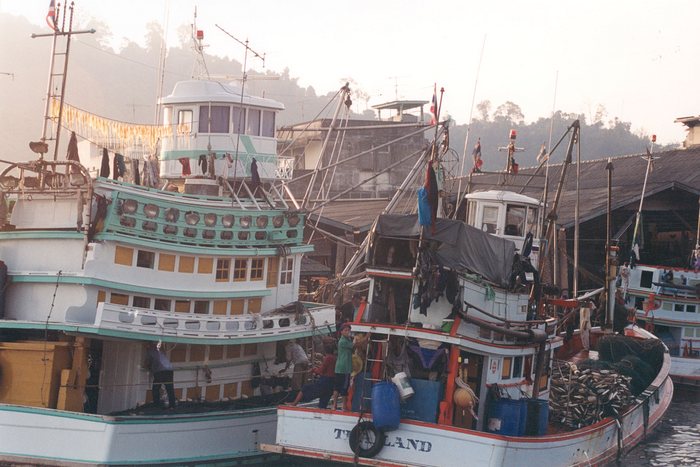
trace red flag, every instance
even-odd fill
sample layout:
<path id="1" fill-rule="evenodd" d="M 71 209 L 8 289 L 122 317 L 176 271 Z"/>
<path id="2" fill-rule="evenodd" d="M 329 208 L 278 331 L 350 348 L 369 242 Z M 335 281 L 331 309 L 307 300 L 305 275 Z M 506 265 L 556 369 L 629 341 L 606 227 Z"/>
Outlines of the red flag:
<path id="1" fill-rule="evenodd" d="M 438 110 L 437 96 L 436 91 L 436 84 L 434 84 L 434 91 L 431 104 L 430 111 L 432 115 L 431 119 L 431 123 L 432 125 L 437 124 L 438 118 L 437 114 Z"/>
<path id="2" fill-rule="evenodd" d="M 55 0 L 50 0 L 49 8 L 47 13 L 46 20 L 47 25 L 53 30 L 56 31 L 57 29 L 57 24 L 55 4 Z"/>

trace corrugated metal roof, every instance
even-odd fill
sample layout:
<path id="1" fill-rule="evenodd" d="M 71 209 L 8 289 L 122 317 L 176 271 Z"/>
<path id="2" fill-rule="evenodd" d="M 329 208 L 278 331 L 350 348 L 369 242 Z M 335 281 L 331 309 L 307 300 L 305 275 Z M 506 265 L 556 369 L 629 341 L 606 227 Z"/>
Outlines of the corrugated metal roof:
<path id="1" fill-rule="evenodd" d="M 667 151 L 654 154 L 653 170 L 648 177 L 646 197 L 671 188 L 682 190 L 700 196 L 700 148 Z M 580 221 L 584 222 L 604 214 L 607 208 L 607 172 L 605 168 L 609 161 L 605 159 L 582 161 L 580 169 L 580 200 L 579 209 Z M 646 154 L 611 157 L 613 165 L 612 190 L 612 208 L 616 209 L 640 201 L 646 166 Z M 324 223 L 348 231 L 366 231 L 387 204 L 388 200 L 370 200 L 354 199 L 336 201 L 328 205 L 321 214 Z M 475 191 L 495 189 L 510 190 L 538 199 L 542 199 L 543 178 L 535 178 L 527 188 L 522 187 L 537 169 L 533 168 L 521 168 L 517 176 L 508 175 L 504 184 L 502 174 L 474 174 Z M 558 211 L 558 225 L 568 228 L 574 226 L 574 210 L 576 198 L 576 163 L 568 167 Z M 549 205 L 552 203 L 562 167 L 562 163 L 549 165 Z M 415 197 L 409 197 L 403 204 L 404 209 L 398 212 L 407 212 L 416 206 Z"/>

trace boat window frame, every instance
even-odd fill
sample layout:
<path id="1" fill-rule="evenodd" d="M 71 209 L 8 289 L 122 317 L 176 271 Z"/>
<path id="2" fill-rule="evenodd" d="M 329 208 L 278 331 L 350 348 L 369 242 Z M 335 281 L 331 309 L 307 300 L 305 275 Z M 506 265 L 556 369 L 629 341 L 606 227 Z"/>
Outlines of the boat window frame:
<path id="1" fill-rule="evenodd" d="M 231 134 L 231 106 L 211 103 L 207 103 L 205 104 L 200 104 L 199 107 L 198 134 Z M 227 109 L 225 121 L 212 120 L 212 114 L 215 109 Z"/>
<path id="2" fill-rule="evenodd" d="M 245 134 L 253 136 L 260 136 L 261 130 L 261 123 L 262 109 L 259 108 L 249 107 L 247 111 L 245 126 Z M 255 113 L 257 113 L 257 118 L 254 117 Z"/>
<path id="3" fill-rule="evenodd" d="M 479 229 L 484 232 L 497 235 L 499 234 L 499 230 L 500 210 L 501 206 L 496 203 L 486 203 L 481 206 L 480 212 L 478 216 L 479 224 Z M 490 211 L 495 209 L 495 222 L 485 222 L 485 214 L 487 210 Z M 493 231 L 489 228 L 484 229 L 486 226 L 490 226 L 493 225 Z"/>
<path id="4" fill-rule="evenodd" d="M 504 236 L 524 237 L 524 231 L 527 219 L 527 206 L 513 203 L 507 203 L 505 211 Z M 510 225 L 516 227 L 516 233 L 506 233 L 506 229 L 507 231 Z M 516 210 L 521 210 L 522 214 L 521 218 L 517 218 Z M 512 214 L 516 217 L 515 223 L 512 222 L 513 218 L 508 216 Z"/>
<path id="5" fill-rule="evenodd" d="M 194 117 L 194 113 L 193 109 L 189 108 L 177 108 L 177 119 L 178 131 L 187 134 L 192 134 L 192 126 Z M 182 116 L 187 113 L 189 113 L 189 121 L 183 121 Z"/>
<path id="6" fill-rule="evenodd" d="M 260 136 L 274 138 L 276 135 L 276 112 L 273 110 L 268 110 L 262 109 L 261 116 L 261 127 Z"/>

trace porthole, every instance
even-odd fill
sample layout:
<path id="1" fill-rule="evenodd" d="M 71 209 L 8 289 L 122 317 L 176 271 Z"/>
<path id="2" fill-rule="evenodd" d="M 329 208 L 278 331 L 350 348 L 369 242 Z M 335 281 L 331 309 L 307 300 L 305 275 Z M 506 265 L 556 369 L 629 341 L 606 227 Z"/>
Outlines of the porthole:
<path id="1" fill-rule="evenodd" d="M 229 214 L 230 215 L 226 215 L 222 216 L 222 221 L 221 221 L 223 226 L 229 228 L 233 226 L 235 220 L 234 216 Z"/>
<path id="2" fill-rule="evenodd" d="M 296 227 L 298 224 L 300 220 L 299 216 L 296 214 L 291 214 L 288 219 L 288 223 L 290 227 Z"/>
<path id="3" fill-rule="evenodd" d="M 176 235 L 178 231 L 178 227 L 173 225 L 165 225 L 163 228 L 163 233 L 169 235 Z"/>
<path id="4" fill-rule="evenodd" d="M 156 231 L 157 227 L 156 223 L 152 221 L 144 221 L 142 224 L 142 228 L 147 231 L 154 232 Z"/>
<path id="5" fill-rule="evenodd" d="M 284 216 L 280 215 L 278 215 L 273 217 L 273 221 L 272 222 L 274 227 L 277 228 L 281 227 L 283 225 L 284 221 Z"/>
<path id="6" fill-rule="evenodd" d="M 242 216 L 240 219 L 240 226 L 243 228 L 249 228 L 251 224 L 251 220 L 252 220 L 251 216 Z"/>
<path id="7" fill-rule="evenodd" d="M 185 228 L 183 234 L 188 237 L 193 238 L 197 236 L 197 229 L 191 228 Z"/>
<path id="8" fill-rule="evenodd" d="M 210 227 L 215 225 L 217 220 L 217 215 L 213 213 L 208 213 L 204 215 L 204 221 L 205 225 Z"/>
<path id="9" fill-rule="evenodd" d="M 207 321 L 206 324 L 206 330 L 211 331 L 218 331 L 220 328 L 220 323 L 217 321 Z"/>
<path id="10" fill-rule="evenodd" d="M 127 199 L 129 200 L 124 200 L 122 203 L 122 209 L 124 213 L 131 214 L 135 213 L 137 210 L 138 205 L 137 201 L 132 199 Z"/>
<path id="11" fill-rule="evenodd" d="M 288 230 L 287 233 L 287 237 L 290 238 L 295 238 L 298 236 L 298 232 L 295 230 Z"/>
<path id="12" fill-rule="evenodd" d="M 202 236 L 205 239 L 214 239 L 215 237 L 215 231 L 213 230 L 204 230 Z"/>
<path id="13" fill-rule="evenodd" d="M 256 217 L 256 224 L 258 228 L 264 228 L 267 226 L 268 222 L 268 216 L 264 215 L 263 215 Z"/>
<path id="14" fill-rule="evenodd" d="M 265 232 L 260 231 L 255 233 L 255 239 L 258 240 L 265 240 L 267 237 L 267 233 Z"/>
<path id="15" fill-rule="evenodd" d="M 179 210 L 175 208 L 170 208 L 165 211 L 165 220 L 168 222 L 177 222 L 179 218 Z"/>
<path id="16" fill-rule="evenodd" d="M 120 225 L 124 226 L 125 227 L 131 228 L 135 227 L 136 223 L 136 219 L 131 217 L 124 216 L 120 216 Z"/>
<path id="17" fill-rule="evenodd" d="M 198 213 L 192 211 L 185 213 L 185 222 L 189 225 L 196 225 L 199 221 L 200 217 Z"/>
<path id="18" fill-rule="evenodd" d="M 154 204 L 149 203 L 149 204 L 144 205 L 143 211 L 147 218 L 148 218 L 152 219 L 157 217 L 159 213 L 159 207 Z"/>
<path id="19" fill-rule="evenodd" d="M 231 331 L 238 331 L 239 327 L 239 322 L 237 321 L 227 321 L 226 324 L 226 330 Z"/>
<path id="20" fill-rule="evenodd" d="M 249 236 L 249 232 L 238 232 L 238 239 L 241 240 L 248 240 Z"/>
<path id="21" fill-rule="evenodd" d="M 233 236 L 233 232 L 229 231 L 222 231 L 220 235 L 220 238 L 223 240 L 232 240 Z"/>

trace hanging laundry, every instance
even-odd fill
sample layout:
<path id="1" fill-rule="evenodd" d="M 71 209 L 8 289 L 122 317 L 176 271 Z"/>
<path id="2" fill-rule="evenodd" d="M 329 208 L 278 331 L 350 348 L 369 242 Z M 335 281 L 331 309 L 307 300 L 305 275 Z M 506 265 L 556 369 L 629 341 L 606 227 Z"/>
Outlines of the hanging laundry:
<path id="1" fill-rule="evenodd" d="M 140 165 L 139 160 L 134 158 L 131 162 L 132 164 L 133 183 L 137 185 L 141 185 L 140 178 Z"/>
<path id="2" fill-rule="evenodd" d="M 205 175 L 207 171 L 207 159 L 206 155 L 203 154 L 199 156 L 198 162 L 202 175 Z"/>
<path id="3" fill-rule="evenodd" d="M 119 177 L 123 177 L 126 173 L 126 168 L 124 156 L 118 153 L 115 153 L 114 162 L 114 178 L 116 181 Z"/>
<path id="4" fill-rule="evenodd" d="M 479 138 L 475 146 L 472 154 L 474 163 L 472 173 L 481 173 L 481 168 L 483 164 L 481 149 L 480 138 Z"/>
<path id="5" fill-rule="evenodd" d="M 207 166 L 208 168 L 207 175 L 214 179 L 215 175 L 215 153 L 214 153 L 207 155 Z"/>
<path id="6" fill-rule="evenodd" d="M 71 135 L 67 149 L 67 160 L 76 162 L 80 163 L 76 133 L 72 130 Z M 69 169 L 69 174 L 76 174 L 80 173 L 80 169 L 78 167 L 71 165 Z"/>
<path id="7" fill-rule="evenodd" d="M 191 175 L 190 161 L 189 158 L 180 158 L 179 161 L 182 166 L 182 176 L 187 176 Z"/>
<path id="8" fill-rule="evenodd" d="M 109 161 L 108 150 L 105 148 L 103 148 L 103 153 L 101 163 L 100 173 L 100 177 L 107 178 L 108 178 L 110 174 Z"/>

